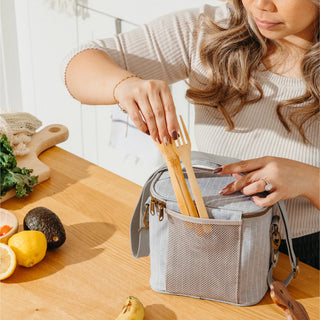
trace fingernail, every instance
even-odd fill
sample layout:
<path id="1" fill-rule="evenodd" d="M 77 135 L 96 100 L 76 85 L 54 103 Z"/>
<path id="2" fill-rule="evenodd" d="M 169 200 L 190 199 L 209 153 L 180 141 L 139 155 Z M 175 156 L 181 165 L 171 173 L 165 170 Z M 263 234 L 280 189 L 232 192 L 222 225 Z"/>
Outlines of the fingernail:
<path id="1" fill-rule="evenodd" d="M 157 143 L 161 144 L 161 142 L 157 136 L 156 139 L 155 139 Z"/>
<path id="2" fill-rule="evenodd" d="M 214 175 L 215 174 L 218 173 L 222 171 L 222 167 L 219 167 L 213 170 Z"/>
<path id="3" fill-rule="evenodd" d="M 168 137 L 165 136 L 163 140 L 163 141 L 166 146 L 170 144 L 170 139 L 169 141 Z"/>
<path id="4" fill-rule="evenodd" d="M 145 133 L 148 135 L 150 135 L 150 131 L 147 129 Z"/>
<path id="5" fill-rule="evenodd" d="M 176 130 L 173 130 L 171 133 L 171 138 L 172 136 L 173 140 L 177 140 L 178 138 L 178 134 Z"/>
<path id="6" fill-rule="evenodd" d="M 226 187 L 224 188 L 223 189 L 219 191 L 219 194 L 223 195 L 227 193 L 229 190 L 230 189 Z"/>
<path id="7" fill-rule="evenodd" d="M 256 196 L 251 196 L 250 199 L 251 201 L 255 202 L 257 198 Z"/>

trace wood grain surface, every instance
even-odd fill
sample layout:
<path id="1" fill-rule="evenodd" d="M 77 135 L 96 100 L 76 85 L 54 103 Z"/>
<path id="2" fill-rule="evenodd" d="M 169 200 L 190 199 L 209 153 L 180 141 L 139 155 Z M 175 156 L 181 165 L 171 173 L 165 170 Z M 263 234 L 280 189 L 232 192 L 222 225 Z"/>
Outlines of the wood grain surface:
<path id="1" fill-rule="evenodd" d="M 117 317 L 127 296 L 132 295 L 137 296 L 145 306 L 146 313 L 145 320 L 210 320 L 243 319 L 286 320 L 285 314 L 272 300 L 268 293 L 258 305 L 247 307 L 239 307 L 216 302 L 158 293 L 151 290 L 149 283 L 150 272 L 149 257 L 134 259 L 130 252 L 129 229 L 131 217 L 141 191 L 141 187 L 69 153 L 57 147 L 53 147 L 40 155 L 40 160 L 51 168 L 51 178 L 38 185 L 28 199 L 11 199 L 3 203 L 2 207 L 13 212 L 17 215 L 21 225 L 24 215 L 31 209 L 38 206 L 44 206 L 56 212 L 65 226 L 67 239 L 64 245 L 54 251 L 49 251 L 42 262 L 30 269 L 18 267 L 13 275 L 0 283 L 0 320 L 27 320 L 31 319 L 52 320 L 60 319 L 111 320 Z M 303 304 L 312 320 L 319 319 L 319 271 L 301 263 L 301 272 L 297 278 L 292 281 L 288 288 L 292 297 Z M 275 274 L 275 279 L 284 279 L 291 267 L 286 256 L 281 255 Z"/>

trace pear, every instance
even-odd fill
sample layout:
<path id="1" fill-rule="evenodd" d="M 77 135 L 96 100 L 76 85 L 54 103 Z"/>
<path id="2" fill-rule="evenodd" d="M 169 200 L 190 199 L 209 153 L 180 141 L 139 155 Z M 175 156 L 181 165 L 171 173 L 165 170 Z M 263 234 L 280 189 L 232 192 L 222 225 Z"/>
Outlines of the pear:
<path id="1" fill-rule="evenodd" d="M 121 312 L 117 318 L 115 319 L 118 320 L 143 320 L 144 318 L 145 313 L 143 304 L 141 303 L 139 299 L 133 296 L 129 296 L 126 300 Z"/>

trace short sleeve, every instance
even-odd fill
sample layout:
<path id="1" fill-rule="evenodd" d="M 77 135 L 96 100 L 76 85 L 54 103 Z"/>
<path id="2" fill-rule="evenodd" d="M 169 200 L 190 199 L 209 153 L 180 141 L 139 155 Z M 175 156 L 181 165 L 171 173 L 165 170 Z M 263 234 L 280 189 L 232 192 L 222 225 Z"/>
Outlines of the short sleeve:
<path id="1" fill-rule="evenodd" d="M 110 38 L 102 39 L 89 42 L 70 52 L 64 61 L 62 68 L 64 73 L 69 62 L 73 56 L 82 51 L 88 49 L 97 49 L 106 52 L 120 67 L 140 76 L 145 79 L 157 79 L 165 81 L 169 84 L 188 78 L 194 63 L 193 59 L 198 59 L 198 42 L 195 35 L 198 25 L 199 17 L 201 13 L 207 14 L 214 20 L 218 20 L 225 17 L 226 7 L 224 3 L 220 6 L 214 6 L 206 5 L 202 7 L 178 11 L 158 18 L 131 31 L 120 34 Z"/>

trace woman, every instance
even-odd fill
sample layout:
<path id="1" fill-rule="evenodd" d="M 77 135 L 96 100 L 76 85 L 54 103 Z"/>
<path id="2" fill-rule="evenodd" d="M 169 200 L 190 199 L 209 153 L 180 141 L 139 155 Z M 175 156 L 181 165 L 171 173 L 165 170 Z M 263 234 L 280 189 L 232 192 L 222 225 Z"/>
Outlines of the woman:
<path id="1" fill-rule="evenodd" d="M 141 131 L 147 133 L 156 141 L 167 144 L 178 137 L 178 124 L 174 104 L 168 85 L 187 78 L 189 87 L 186 96 L 195 106 L 195 131 L 198 149 L 206 152 L 243 159 L 241 162 L 219 168 L 216 172 L 222 174 L 232 174 L 238 179 L 220 191 L 224 195 L 240 190 L 260 206 L 269 206 L 284 198 L 286 202 L 296 255 L 303 261 L 319 269 L 320 192 L 319 111 L 320 75 L 319 60 L 319 1 L 308 0 L 234 0 L 232 4 L 224 3 L 219 6 L 206 5 L 202 8 L 186 10 L 160 18 L 142 27 L 114 38 L 92 42 L 72 53 L 67 62 L 65 78 L 68 90 L 78 100 L 87 104 L 119 104 Z M 270 193 L 265 199 L 254 195 L 267 189 Z M 245 177 L 239 174 L 246 171 Z"/>

